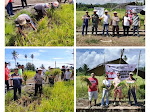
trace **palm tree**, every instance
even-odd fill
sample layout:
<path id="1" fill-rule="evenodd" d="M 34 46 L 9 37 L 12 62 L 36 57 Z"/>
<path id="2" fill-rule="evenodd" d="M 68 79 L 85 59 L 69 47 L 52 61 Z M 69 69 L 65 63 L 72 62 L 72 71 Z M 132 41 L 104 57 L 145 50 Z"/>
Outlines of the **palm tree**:
<path id="1" fill-rule="evenodd" d="M 33 60 L 34 56 L 35 55 L 31 54 L 32 62 L 33 65 Z"/>
<path id="2" fill-rule="evenodd" d="M 15 61 L 15 67 L 16 65 L 16 59 L 17 59 L 19 54 L 14 50 L 14 51 L 12 52 L 13 58 Z"/>

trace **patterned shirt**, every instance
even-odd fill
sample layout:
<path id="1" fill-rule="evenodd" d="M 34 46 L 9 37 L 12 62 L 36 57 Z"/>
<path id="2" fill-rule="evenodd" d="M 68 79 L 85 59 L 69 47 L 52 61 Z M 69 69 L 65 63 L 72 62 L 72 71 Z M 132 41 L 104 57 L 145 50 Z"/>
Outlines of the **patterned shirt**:
<path id="1" fill-rule="evenodd" d="M 92 17 L 92 23 L 94 24 L 98 24 L 99 18 L 100 17 L 96 14 L 94 14 L 90 17 Z"/>
<path id="2" fill-rule="evenodd" d="M 138 15 L 134 16 L 135 15 L 132 16 L 133 26 L 139 26 L 139 16 Z"/>
<path id="3" fill-rule="evenodd" d="M 15 73 L 11 75 L 10 79 L 13 80 L 13 87 L 21 87 L 21 82 L 23 78 L 22 78 L 20 74 L 15 74 Z"/>

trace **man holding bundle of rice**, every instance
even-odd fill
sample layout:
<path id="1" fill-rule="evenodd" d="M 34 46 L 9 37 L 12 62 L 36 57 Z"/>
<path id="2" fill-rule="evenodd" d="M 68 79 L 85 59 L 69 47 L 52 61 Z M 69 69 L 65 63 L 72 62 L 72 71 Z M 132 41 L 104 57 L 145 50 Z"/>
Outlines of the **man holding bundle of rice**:
<path id="1" fill-rule="evenodd" d="M 136 81 L 133 77 L 133 72 L 131 72 L 129 73 L 129 77 L 126 81 L 126 84 L 129 89 L 128 88 L 128 92 L 129 104 L 132 105 L 131 98 L 130 100 L 131 94 L 132 93 L 135 103 L 136 107 L 137 105 L 137 101 L 135 89 L 135 85 Z"/>
<path id="2" fill-rule="evenodd" d="M 116 104 L 117 93 L 119 93 L 119 105 L 121 105 L 121 92 L 122 94 L 121 90 L 121 86 L 119 85 L 121 82 L 120 77 L 120 73 L 117 73 L 117 77 L 113 80 L 114 90 L 114 98 L 115 96 L 114 101 L 114 107 Z"/>
<path id="3" fill-rule="evenodd" d="M 91 73 L 91 78 L 90 76 L 89 80 L 91 83 L 91 85 L 88 84 L 89 88 L 88 90 L 89 98 L 89 108 L 93 107 L 91 106 L 92 98 L 94 95 L 95 105 L 96 107 L 96 103 L 98 96 L 98 90 L 97 92 L 98 88 L 98 81 L 96 77 L 95 79 L 95 74 L 93 73 Z"/>

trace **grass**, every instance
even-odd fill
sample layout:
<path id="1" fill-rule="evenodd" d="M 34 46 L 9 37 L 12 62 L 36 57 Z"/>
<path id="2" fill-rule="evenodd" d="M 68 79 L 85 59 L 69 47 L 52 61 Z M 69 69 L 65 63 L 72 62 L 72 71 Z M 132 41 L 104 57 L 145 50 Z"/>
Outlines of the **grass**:
<path id="1" fill-rule="evenodd" d="M 5 45 L 8 46 L 73 46 L 74 44 L 74 5 L 70 4 L 62 4 L 64 5 L 60 5 L 60 7 L 56 9 L 51 9 L 47 10 L 48 14 L 42 19 L 38 21 L 34 18 L 36 18 L 35 13 L 32 9 L 31 11 L 26 10 L 22 10 L 17 13 L 14 17 L 10 18 L 9 19 L 6 15 L 5 22 Z M 15 33 L 17 32 L 17 28 L 15 26 L 14 20 L 19 16 L 17 15 L 24 14 L 22 13 L 28 14 L 32 19 L 36 25 L 37 31 L 38 32 L 33 31 L 33 29 L 28 27 L 24 30 L 25 34 L 27 34 L 27 38 L 23 39 L 25 38 L 19 34 Z"/>
<path id="2" fill-rule="evenodd" d="M 45 85 L 43 88 L 43 94 L 41 98 L 33 98 L 35 97 L 28 98 L 28 96 L 22 96 L 22 98 L 18 99 L 20 100 L 15 102 L 8 96 L 11 96 L 7 94 L 5 97 L 5 102 L 7 98 L 9 101 L 7 100 L 5 107 L 5 112 L 73 112 L 74 110 L 74 82 L 72 81 L 69 82 L 59 82 L 55 83 L 54 87 L 50 87 Z M 26 99 L 30 100 L 30 102 L 28 104 L 24 105 Z"/>
<path id="3" fill-rule="evenodd" d="M 76 11 L 76 25 L 77 29 L 81 28 L 83 23 L 83 20 L 80 18 L 84 17 L 82 16 L 85 15 L 85 11 Z M 118 11 L 118 15 L 120 19 L 119 25 L 121 29 L 122 26 L 122 19 L 125 14 L 126 10 L 124 9 L 116 9 L 117 13 Z M 139 15 L 141 23 L 141 28 L 139 29 L 144 29 L 144 22 L 145 16 L 140 14 Z M 113 14 L 114 11 L 110 12 L 109 13 L 110 17 L 112 18 Z M 102 27 L 103 22 L 102 20 L 100 24 L 99 22 L 99 26 Z M 89 11 L 89 12 L 90 17 L 93 13 L 93 11 Z M 93 25 L 92 24 L 92 21 L 90 20 L 89 26 Z M 112 9 L 108 9 L 109 11 Z"/>
<path id="4" fill-rule="evenodd" d="M 79 98 L 88 99 L 88 87 L 86 83 L 85 82 L 81 82 L 80 77 L 83 77 L 81 76 L 77 76 L 76 79 L 76 95 L 77 99 Z M 145 99 L 145 80 L 138 76 L 137 83 L 137 88 L 136 92 L 137 98 L 138 100 Z M 102 81 L 106 78 L 103 76 L 96 76 L 97 80 L 98 78 L 99 86 L 98 84 L 99 91 L 98 96 L 98 100 L 101 101 L 102 95 L 102 85 L 103 87 Z M 122 91 L 122 97 L 124 100 L 128 99 L 128 90 L 126 86 L 125 87 L 121 87 L 123 88 Z M 108 98 L 113 99 L 114 99 L 114 92 L 112 89 L 110 92 L 110 97 Z M 88 78 L 91 76 L 84 76 Z"/>

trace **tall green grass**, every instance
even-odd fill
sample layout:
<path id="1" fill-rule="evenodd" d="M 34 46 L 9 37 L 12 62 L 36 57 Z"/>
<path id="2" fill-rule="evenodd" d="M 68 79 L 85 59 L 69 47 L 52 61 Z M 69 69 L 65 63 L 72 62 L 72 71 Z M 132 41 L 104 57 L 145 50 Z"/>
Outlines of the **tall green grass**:
<path id="1" fill-rule="evenodd" d="M 43 87 L 43 94 L 41 98 L 36 98 L 38 99 L 32 98 L 31 103 L 26 106 L 24 106 L 16 101 L 15 102 L 11 99 L 10 98 L 9 103 L 6 103 L 5 106 L 5 112 L 73 112 L 74 110 L 74 82 L 72 81 L 68 81 L 70 82 L 59 82 L 55 83 L 54 87 L 49 87 L 48 85 Z M 7 95 L 6 94 L 5 99 L 9 99 L 7 98 L 11 95 Z M 18 100 L 22 100 L 24 99 L 20 99 Z M 26 97 L 28 97 L 27 95 Z"/>
<path id="2" fill-rule="evenodd" d="M 86 83 L 82 82 L 81 83 L 80 77 L 83 77 L 81 76 L 77 76 L 76 81 L 76 97 L 79 98 L 86 98 L 87 100 L 88 96 L 88 87 Z M 136 93 L 138 101 L 140 99 L 145 99 L 145 80 L 138 76 L 137 81 L 137 88 Z M 101 100 L 102 96 L 102 90 L 103 92 L 102 85 L 103 87 L 102 81 L 106 78 L 103 76 L 96 76 L 96 77 L 98 80 L 99 85 L 98 86 L 99 90 L 98 99 Z M 122 92 L 122 97 L 124 100 L 128 99 L 128 89 L 125 85 L 125 88 L 123 85 Z M 114 99 L 114 92 L 112 89 L 110 92 L 110 99 Z M 85 76 L 85 77 L 89 78 L 91 76 Z"/>
<path id="3" fill-rule="evenodd" d="M 6 32 L 5 39 L 6 40 L 5 43 L 6 46 L 73 46 L 74 44 L 74 5 L 68 4 L 62 4 L 64 5 L 60 5 L 60 7 L 56 9 L 52 10 L 52 9 L 47 10 L 48 13 L 49 14 L 39 21 L 36 21 L 34 12 L 32 11 L 28 12 L 30 11 L 23 10 L 17 13 L 18 14 L 10 19 L 7 19 L 7 16 L 5 20 L 6 21 L 5 26 L 6 27 L 5 32 Z M 23 31 L 27 34 L 27 38 L 25 40 L 23 36 L 19 35 L 16 34 L 17 28 L 15 28 L 14 20 L 19 15 L 24 13 L 30 15 L 34 22 L 35 22 L 37 30 L 37 32 L 33 31 L 32 28 L 28 28 Z"/>

